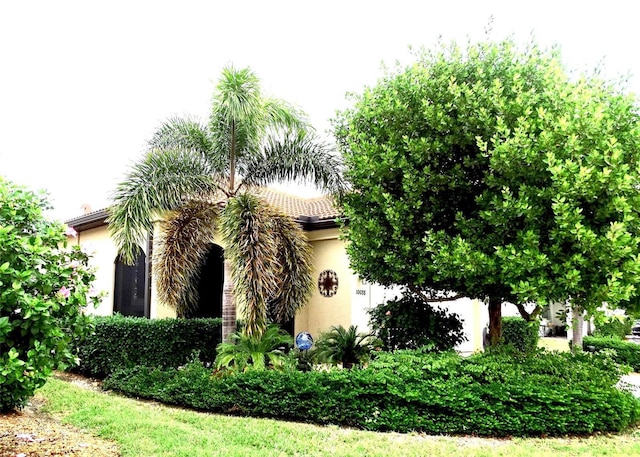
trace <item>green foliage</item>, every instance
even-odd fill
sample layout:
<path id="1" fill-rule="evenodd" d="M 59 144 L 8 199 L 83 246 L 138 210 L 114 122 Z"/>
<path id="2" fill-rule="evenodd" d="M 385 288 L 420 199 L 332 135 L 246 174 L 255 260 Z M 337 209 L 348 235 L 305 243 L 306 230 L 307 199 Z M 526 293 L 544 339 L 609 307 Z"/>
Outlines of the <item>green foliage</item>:
<path id="1" fill-rule="evenodd" d="M 517 317 L 502 317 L 502 335 L 500 343 L 511 347 L 517 351 L 525 353 L 531 353 L 537 349 L 539 338 L 539 325 L 537 320 L 528 322 L 521 318 Z"/>
<path id="2" fill-rule="evenodd" d="M 428 346 L 437 351 L 446 351 L 467 339 L 464 335 L 462 322 L 457 314 L 451 314 L 424 301 L 419 295 L 407 291 L 401 298 L 392 300 L 377 306 L 370 311 L 370 327 L 383 344 L 383 348 L 388 351 L 400 349 L 415 349 L 422 346 Z"/>
<path id="3" fill-rule="evenodd" d="M 105 387 L 132 395 L 208 411 L 348 426 L 377 431 L 414 431 L 432 434 L 475 434 L 483 436 L 551 436 L 619 431 L 636 424 L 640 417 L 640 403 L 632 394 L 613 387 L 622 372 L 610 358 L 591 354 L 549 353 L 515 357 L 498 354 L 480 354 L 464 359 L 454 353 L 426 354 L 422 350 L 380 354 L 366 369 L 303 372 L 291 371 L 255 370 L 214 377 L 202 364 L 194 363 L 182 369 L 161 370 L 142 367 L 116 373 L 105 381 Z"/>
<path id="4" fill-rule="evenodd" d="M 71 342 L 91 331 L 91 319 L 83 313 L 86 306 L 97 304 L 99 297 L 92 292 L 91 285 L 95 277 L 88 265 L 89 256 L 76 246 L 66 249 L 65 226 L 45 219 L 43 211 L 49 207 L 45 198 L 0 177 L 0 411 L 22 406 L 39 386 L 43 386 L 53 369 L 75 364 L 75 358 L 69 347 Z"/>
<path id="5" fill-rule="evenodd" d="M 604 302 L 625 307 L 635 305 L 640 277 L 640 174 L 640 120 L 635 99 L 614 85 L 589 76 L 574 78 L 564 70 L 559 52 L 541 50 L 533 42 L 522 50 L 509 38 L 498 43 L 471 43 L 464 49 L 452 44 L 419 54 L 414 65 L 388 72 L 378 83 L 355 98 L 354 106 L 340 114 L 334 124 L 336 137 L 344 154 L 352 190 L 344 199 L 344 213 L 350 222 L 346 229 L 351 267 L 368 280 L 386 285 L 401 284 L 414 289 L 452 291 L 471 297 L 516 303 L 562 301 L 568 299 L 587 310 Z M 491 316 L 493 329 L 499 315 Z"/>
<path id="6" fill-rule="evenodd" d="M 217 369 L 225 368 L 240 371 L 246 371 L 250 369 L 283 368 L 287 359 L 285 351 L 294 344 L 291 336 L 276 325 L 272 324 L 268 326 L 265 332 L 261 335 L 248 335 L 244 332 L 238 332 L 231 335 L 230 340 L 219 344 L 217 348 L 217 356 L 215 362 Z"/>
<path id="7" fill-rule="evenodd" d="M 339 364 L 348 369 L 368 361 L 373 350 L 379 349 L 382 344 L 372 333 L 362 333 L 357 331 L 357 326 L 351 325 L 347 330 L 341 325 L 339 326 L 333 326 L 329 332 L 325 332 L 320 335 L 315 345 L 314 354 L 314 358 L 322 363 Z"/>
<path id="8" fill-rule="evenodd" d="M 178 367 L 188 362 L 195 352 L 198 359 L 205 363 L 212 364 L 216 356 L 215 348 L 221 340 L 221 319 L 151 319 L 117 316 L 95 317 L 95 332 L 77 341 L 75 347 L 80 363 L 76 370 L 85 375 L 98 378 L 104 378 L 116 370 L 138 366 L 165 367 Z"/>
<path id="9" fill-rule="evenodd" d="M 600 352 L 610 350 L 612 354 L 613 359 L 618 363 L 630 366 L 636 372 L 640 372 L 640 345 L 636 343 L 621 340 L 617 338 L 605 337 L 585 337 L 583 341 L 583 350 L 588 351 Z"/>
<path id="10" fill-rule="evenodd" d="M 608 337 L 620 339 L 624 339 L 626 335 L 630 335 L 633 322 L 633 319 L 629 316 L 616 316 L 618 315 L 608 316 L 603 315 L 594 317 L 595 323 L 595 328 L 594 336 L 601 337 Z"/>

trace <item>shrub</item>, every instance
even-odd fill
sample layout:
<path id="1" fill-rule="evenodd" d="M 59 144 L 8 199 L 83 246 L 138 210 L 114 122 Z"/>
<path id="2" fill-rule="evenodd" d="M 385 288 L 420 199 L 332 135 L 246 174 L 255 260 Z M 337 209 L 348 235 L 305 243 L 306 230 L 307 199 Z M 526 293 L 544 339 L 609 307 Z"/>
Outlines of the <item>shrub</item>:
<path id="1" fill-rule="evenodd" d="M 501 354 L 479 354 L 464 359 L 454 353 L 426 354 L 422 351 L 400 351 L 393 354 L 382 353 L 365 369 L 302 372 L 294 371 L 254 370 L 215 376 L 200 363 L 192 363 L 182 369 L 156 369 L 141 367 L 115 373 L 105 381 L 105 387 L 134 395 L 207 411 L 349 426 L 378 431 L 417 431 L 432 434 L 474 434 L 486 436 L 583 434 L 619 431 L 637 423 L 640 413 L 640 403 L 631 394 L 614 388 L 620 372 L 615 363 L 609 359 L 591 354 L 549 353 L 511 358 Z"/>
<path id="2" fill-rule="evenodd" d="M 282 368 L 288 359 L 285 352 L 289 347 L 294 346 L 292 337 L 277 325 L 271 323 L 260 337 L 248 336 L 241 332 L 237 332 L 231 335 L 231 342 L 221 342 L 217 348 L 217 354 L 215 362 L 217 369 L 224 368 L 244 371 L 251 368 L 258 369 L 264 369 L 268 367 Z"/>
<path id="3" fill-rule="evenodd" d="M 221 340 L 221 319 L 150 319 L 135 317 L 116 316 L 96 317 L 95 333 L 76 343 L 76 349 L 80 362 L 77 371 L 88 376 L 102 378 L 117 370 L 139 365 L 154 367 L 177 367 L 186 364 L 195 352 L 200 361 L 213 364 L 216 354 L 215 348 Z"/>
<path id="4" fill-rule="evenodd" d="M 631 317 L 625 316 L 605 316 L 596 320 L 596 329 L 593 336 L 600 337 L 608 337 L 623 340 L 625 336 L 631 334 L 631 332 L 633 321 Z"/>
<path id="5" fill-rule="evenodd" d="M 613 350 L 613 359 L 618 363 L 630 366 L 636 372 L 640 372 L 640 345 L 635 343 L 621 340 L 616 338 L 604 337 L 584 337 L 583 342 L 583 351 L 599 352 L 607 350 Z"/>
<path id="6" fill-rule="evenodd" d="M 457 314 L 450 314 L 425 302 L 419 295 L 407 291 L 400 299 L 391 300 L 374 308 L 370 313 L 370 327 L 381 341 L 385 350 L 414 349 L 424 346 L 430 346 L 436 351 L 445 351 L 451 349 L 466 339 L 463 332 L 462 322 Z"/>
<path id="7" fill-rule="evenodd" d="M 528 322 L 521 318 L 517 317 L 502 317 L 502 334 L 500 344 L 510 346 L 517 351 L 525 353 L 531 353 L 537 349 L 539 338 L 538 328 L 539 326 L 537 321 Z"/>
<path id="8" fill-rule="evenodd" d="M 380 341 L 375 338 L 373 334 L 365 333 L 359 333 L 356 326 L 351 325 L 348 330 L 341 326 L 333 326 L 329 332 L 322 333 L 317 341 L 314 356 L 317 361 L 336 365 L 341 363 L 344 368 L 350 369 L 355 365 L 361 364 L 369 360 L 371 352 L 382 345 Z"/>
<path id="9" fill-rule="evenodd" d="M 66 249 L 65 226 L 47 220 L 42 212 L 49 207 L 45 198 L 0 178 L 0 411 L 21 407 L 39 386 L 43 386 L 53 369 L 73 364 L 75 360 L 69 346 L 72 339 L 80 337 L 91 330 L 90 320 L 83 312 L 84 307 L 97 301 L 99 297 L 91 293 L 91 284 L 94 279 L 93 273 L 88 267 L 88 256 L 78 248 Z"/>

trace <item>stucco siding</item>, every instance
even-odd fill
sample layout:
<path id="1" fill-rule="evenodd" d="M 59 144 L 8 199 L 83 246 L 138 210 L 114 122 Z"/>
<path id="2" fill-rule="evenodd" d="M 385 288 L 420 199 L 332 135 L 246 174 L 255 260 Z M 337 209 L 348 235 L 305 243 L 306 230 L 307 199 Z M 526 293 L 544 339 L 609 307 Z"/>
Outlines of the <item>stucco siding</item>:
<path id="1" fill-rule="evenodd" d="M 295 317 L 295 332 L 308 331 L 315 339 L 323 332 L 330 330 L 331 326 L 341 325 L 348 327 L 352 321 L 352 308 L 351 299 L 353 294 L 355 277 L 350 268 L 343 241 L 339 240 L 339 234 L 338 229 L 325 229 L 306 233 L 313 248 L 313 270 L 314 286 L 311 298 L 306 307 Z M 338 287 L 335 295 L 328 297 L 321 295 L 317 285 L 319 274 L 325 270 L 333 270 L 338 276 Z"/>
<path id="2" fill-rule="evenodd" d="M 81 248 L 91 256 L 90 261 L 90 266 L 95 268 L 96 279 L 94 283 L 95 289 L 104 295 L 98 308 L 89 310 L 90 314 L 101 315 L 110 315 L 113 313 L 114 291 L 115 269 L 115 262 L 117 255 L 117 251 L 114 244 L 111 240 L 106 226 L 102 226 L 79 232 L 75 238 L 69 238 L 69 245 L 78 244 Z"/>

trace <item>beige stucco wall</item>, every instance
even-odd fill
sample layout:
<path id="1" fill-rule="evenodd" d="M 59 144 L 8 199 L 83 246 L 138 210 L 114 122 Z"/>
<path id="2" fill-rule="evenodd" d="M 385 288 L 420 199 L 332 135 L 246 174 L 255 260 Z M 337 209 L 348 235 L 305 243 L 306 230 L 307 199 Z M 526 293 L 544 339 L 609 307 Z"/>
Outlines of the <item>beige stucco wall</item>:
<path id="1" fill-rule="evenodd" d="M 352 325 L 357 325 L 359 331 L 366 331 L 368 326 L 368 317 L 367 310 L 396 296 L 399 291 L 367 283 L 358 278 L 349 267 L 349 260 L 346 253 L 344 241 L 340 239 L 339 228 L 305 232 L 313 250 L 313 269 L 314 287 L 310 301 L 295 317 L 294 332 L 307 331 L 316 339 L 333 326 L 341 325 L 346 328 Z M 96 268 L 96 289 L 105 293 L 100 306 L 91 312 L 100 315 L 111 315 L 113 311 L 116 249 L 105 226 L 95 228 L 80 232 L 76 238 L 68 238 L 69 245 L 79 244 L 88 252 L 92 254 L 91 265 Z M 464 330 L 469 340 L 455 349 L 467 353 L 482 349 L 482 331 L 488 320 L 487 307 L 476 300 L 463 299 L 441 305 L 449 311 L 458 313 L 464 321 Z M 331 297 L 325 297 L 320 294 L 317 285 L 318 275 L 325 270 L 334 270 L 337 274 L 339 282 L 337 293 Z M 150 312 L 150 318 L 175 317 L 175 311 L 158 303 L 155 281 L 152 281 Z"/>
<path id="2" fill-rule="evenodd" d="M 295 320 L 294 330 L 296 334 L 302 331 L 307 331 L 316 339 L 321 332 L 329 331 L 332 326 L 342 325 L 346 328 L 352 324 L 352 297 L 357 278 L 349 268 L 349 263 L 344 246 L 344 242 L 339 239 L 339 232 L 336 228 L 307 232 L 307 237 L 313 248 L 313 267 L 314 289 L 308 305 L 299 312 Z M 317 285 L 318 275 L 325 270 L 334 270 L 338 277 L 338 288 L 336 294 L 331 297 L 325 297 L 320 294 Z"/>
<path id="3" fill-rule="evenodd" d="M 109 237 L 107 226 L 99 227 L 79 232 L 75 238 L 68 236 L 68 245 L 79 245 L 86 252 L 90 255 L 90 266 L 96 269 L 95 274 L 96 278 L 94 285 L 96 290 L 104 295 L 98 308 L 88 310 L 90 313 L 98 315 L 111 315 L 113 312 L 114 292 L 115 270 L 115 260 L 117 255 L 117 251 L 114 244 Z"/>

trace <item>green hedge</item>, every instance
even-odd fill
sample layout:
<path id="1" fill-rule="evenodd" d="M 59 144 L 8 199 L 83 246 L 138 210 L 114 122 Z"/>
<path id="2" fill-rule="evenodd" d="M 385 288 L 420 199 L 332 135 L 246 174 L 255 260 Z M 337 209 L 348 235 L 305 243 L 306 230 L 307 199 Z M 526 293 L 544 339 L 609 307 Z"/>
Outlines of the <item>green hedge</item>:
<path id="1" fill-rule="evenodd" d="M 188 362 L 196 350 L 199 360 L 205 363 L 213 363 L 216 354 L 215 350 L 221 339 L 221 319 L 152 319 L 116 316 L 96 317 L 94 334 L 75 343 L 80 365 L 73 370 L 88 376 L 99 378 L 103 378 L 117 370 L 138 366 L 163 367 L 178 367 Z"/>
<path id="2" fill-rule="evenodd" d="M 390 356 L 384 355 L 364 369 L 303 372 L 263 370 L 222 375 L 194 362 L 181 369 L 158 369 L 139 367 L 115 373 L 105 381 L 104 387 L 136 396 L 206 411 L 355 427 L 374 431 L 422 432 L 432 434 L 469 434 L 487 436 L 532 436 L 578 434 L 619 431 L 636 424 L 640 416 L 640 402 L 630 394 L 613 387 L 620 375 L 617 365 L 603 357 L 592 354 L 564 354 L 550 353 L 520 358 L 494 354 L 477 355 L 464 359 L 455 354 L 427 355 L 404 351 Z"/>
<path id="3" fill-rule="evenodd" d="M 631 317 L 627 317 L 611 316 L 600 321 L 602 322 L 597 322 L 596 329 L 594 335 L 598 337 L 610 337 L 622 340 L 631 333 L 633 321 Z"/>
<path id="4" fill-rule="evenodd" d="M 518 351 L 528 353 L 535 351 L 537 347 L 539 339 L 539 326 L 537 321 L 528 322 L 519 317 L 502 317 L 502 329 L 501 344 L 511 346 Z"/>
<path id="5" fill-rule="evenodd" d="M 587 351 L 596 352 L 604 350 L 612 350 L 616 351 L 611 356 L 620 364 L 628 365 L 636 372 L 640 372 L 640 344 L 609 337 L 584 337 L 583 342 L 583 350 Z"/>

